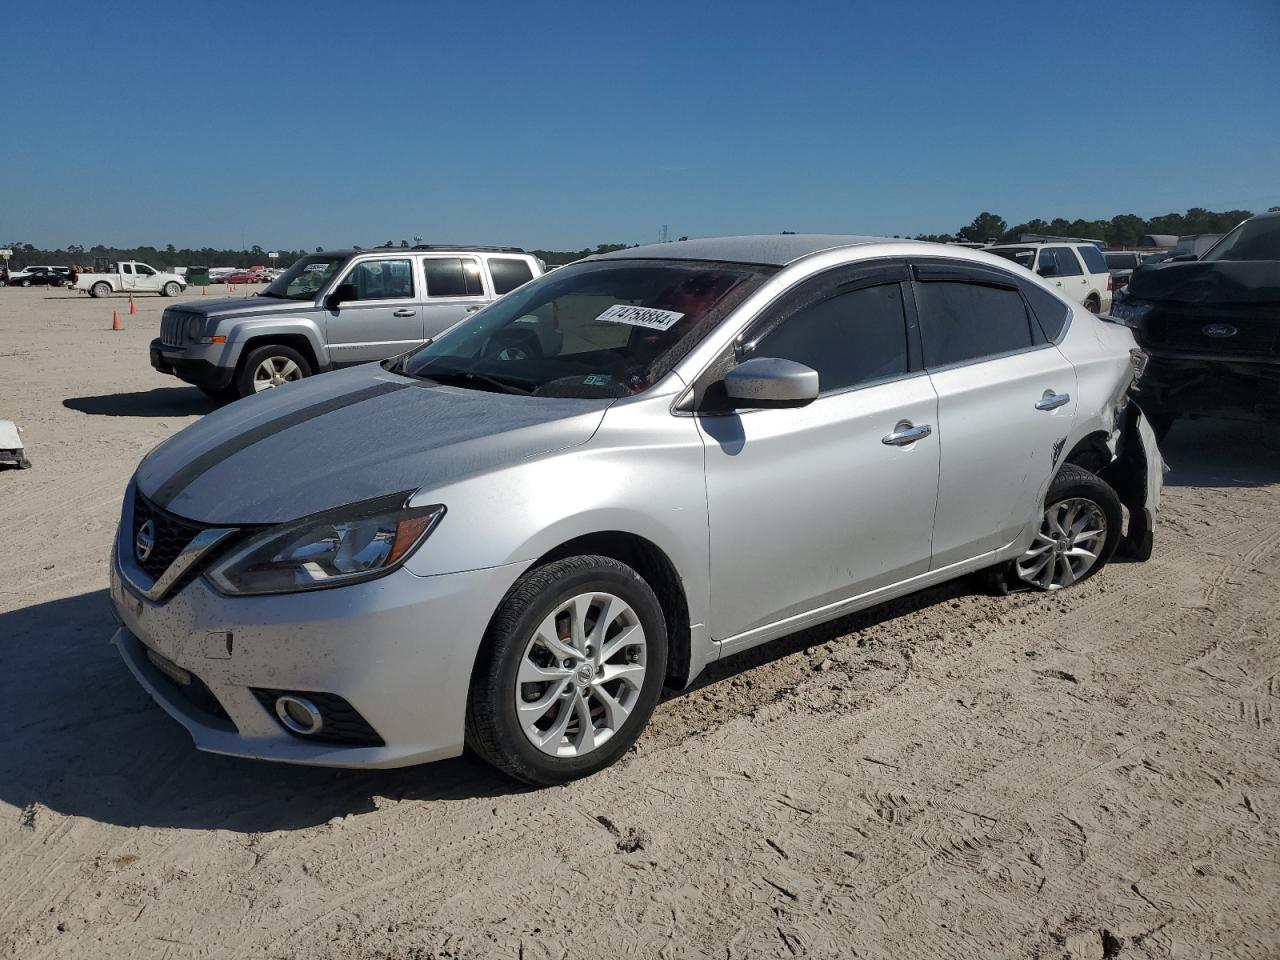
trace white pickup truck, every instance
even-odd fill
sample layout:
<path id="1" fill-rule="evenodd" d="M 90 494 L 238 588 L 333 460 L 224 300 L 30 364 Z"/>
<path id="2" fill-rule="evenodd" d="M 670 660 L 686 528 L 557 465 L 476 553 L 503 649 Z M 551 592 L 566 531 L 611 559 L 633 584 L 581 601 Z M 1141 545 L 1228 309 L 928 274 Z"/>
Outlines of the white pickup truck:
<path id="1" fill-rule="evenodd" d="M 187 286 L 185 278 L 175 273 L 158 271 L 146 264 L 136 261 L 123 261 L 118 263 L 98 264 L 95 272 L 80 273 L 72 286 L 76 289 L 86 290 L 95 298 L 109 296 L 114 293 L 156 293 L 169 297 L 178 296 Z"/>

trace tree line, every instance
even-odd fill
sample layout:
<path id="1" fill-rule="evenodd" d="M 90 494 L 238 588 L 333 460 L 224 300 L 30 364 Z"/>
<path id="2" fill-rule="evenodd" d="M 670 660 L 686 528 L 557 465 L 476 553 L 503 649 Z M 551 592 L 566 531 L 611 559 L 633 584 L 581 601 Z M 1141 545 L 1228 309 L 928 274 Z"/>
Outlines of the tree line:
<path id="1" fill-rule="evenodd" d="M 1112 248 L 1136 248 L 1144 234 L 1186 235 L 1208 233 L 1224 233 L 1254 214 L 1248 210 L 1212 211 L 1202 208 L 1190 208 L 1184 213 L 1170 213 L 1146 219 L 1130 213 L 1097 220 L 1055 218 L 1051 220 L 1035 219 L 1009 226 L 1003 217 L 985 210 L 953 233 L 915 235 L 915 239 L 939 242 L 967 241 L 971 242 L 1016 241 L 1024 233 L 1097 239 Z M 142 246 L 125 248 L 99 244 L 87 248 L 75 243 L 63 249 L 43 249 L 22 241 L 0 245 L 14 251 L 13 267 L 35 264 L 91 266 L 98 256 L 114 261 L 138 260 L 160 268 L 183 266 L 240 267 L 271 264 L 263 247 L 256 245 L 247 250 L 192 248 Z M 531 252 L 550 265 L 566 264 L 589 256 L 625 249 L 636 244 L 605 243 L 577 250 L 536 249 Z M 285 267 L 311 252 L 304 250 L 277 250 L 276 266 Z M 381 248 L 409 248 L 409 240 L 387 241 Z"/>

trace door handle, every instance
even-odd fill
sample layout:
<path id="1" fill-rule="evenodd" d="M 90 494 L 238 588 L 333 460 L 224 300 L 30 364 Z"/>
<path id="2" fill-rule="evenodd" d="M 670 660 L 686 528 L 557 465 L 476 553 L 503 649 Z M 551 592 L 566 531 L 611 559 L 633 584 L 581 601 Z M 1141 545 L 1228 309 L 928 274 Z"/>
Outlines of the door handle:
<path id="1" fill-rule="evenodd" d="M 410 317 L 415 315 L 416 311 L 412 309 L 402 308 L 394 311 L 393 316 L 398 317 Z"/>
<path id="2" fill-rule="evenodd" d="M 901 446 L 907 446 L 931 434 L 931 425 L 913 425 L 908 421 L 902 421 L 895 427 L 895 431 L 883 437 L 881 442 L 886 445 Z"/>
<path id="3" fill-rule="evenodd" d="M 482 308 L 479 306 L 468 306 L 465 311 L 467 313 L 472 313 L 477 312 Z"/>
<path id="4" fill-rule="evenodd" d="M 1070 402 L 1071 398 L 1069 394 L 1057 394 L 1052 391 L 1046 391 L 1044 395 L 1035 405 L 1036 410 L 1046 411 L 1055 409 L 1064 405 Z"/>

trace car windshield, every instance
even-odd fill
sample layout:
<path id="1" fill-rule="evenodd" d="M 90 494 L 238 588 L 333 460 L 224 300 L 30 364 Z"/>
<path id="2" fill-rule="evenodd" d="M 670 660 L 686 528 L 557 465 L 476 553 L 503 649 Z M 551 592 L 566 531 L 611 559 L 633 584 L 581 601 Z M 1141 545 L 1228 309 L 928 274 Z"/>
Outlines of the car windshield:
<path id="1" fill-rule="evenodd" d="M 1033 268 L 1035 256 L 1035 250 L 1031 248 L 989 248 L 987 252 L 1015 262 L 1029 270 Z"/>
<path id="2" fill-rule="evenodd" d="M 1237 226 L 1200 258 L 1204 261 L 1280 261 L 1280 217 L 1253 218 Z"/>
<path id="3" fill-rule="evenodd" d="M 638 393 L 658 380 L 772 272 L 763 268 L 684 261 L 596 261 L 565 267 L 515 290 L 400 363 L 407 375 L 473 388 L 559 397 L 620 397 Z"/>
<path id="4" fill-rule="evenodd" d="M 308 256 L 297 261 L 266 288 L 260 292 L 259 296 L 291 300 L 314 300 L 317 294 L 329 281 L 348 258 L 340 256 Z M 231 274 L 242 274 L 247 271 L 237 270 Z"/>

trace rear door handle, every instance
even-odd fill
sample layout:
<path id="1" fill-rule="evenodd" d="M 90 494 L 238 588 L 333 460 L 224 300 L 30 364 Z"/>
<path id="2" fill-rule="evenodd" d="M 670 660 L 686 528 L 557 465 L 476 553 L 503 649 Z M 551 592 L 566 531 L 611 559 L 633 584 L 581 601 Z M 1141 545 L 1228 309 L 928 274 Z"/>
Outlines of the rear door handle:
<path id="1" fill-rule="evenodd" d="M 470 306 L 466 308 L 466 313 L 473 313 L 478 311 L 482 308 L 479 306 Z"/>
<path id="2" fill-rule="evenodd" d="M 886 445 L 901 446 L 909 445 L 931 434 L 931 425 L 913 425 L 908 421 L 902 421 L 895 427 L 895 431 L 882 438 L 882 443 Z"/>
<path id="3" fill-rule="evenodd" d="M 394 311 L 393 316 L 398 317 L 410 317 L 415 315 L 416 311 L 412 309 L 402 308 Z"/>
<path id="4" fill-rule="evenodd" d="M 1058 394 L 1047 390 L 1042 399 L 1036 402 L 1035 407 L 1037 410 L 1046 411 L 1055 409 L 1064 405 L 1070 402 L 1071 398 L 1069 394 Z"/>

